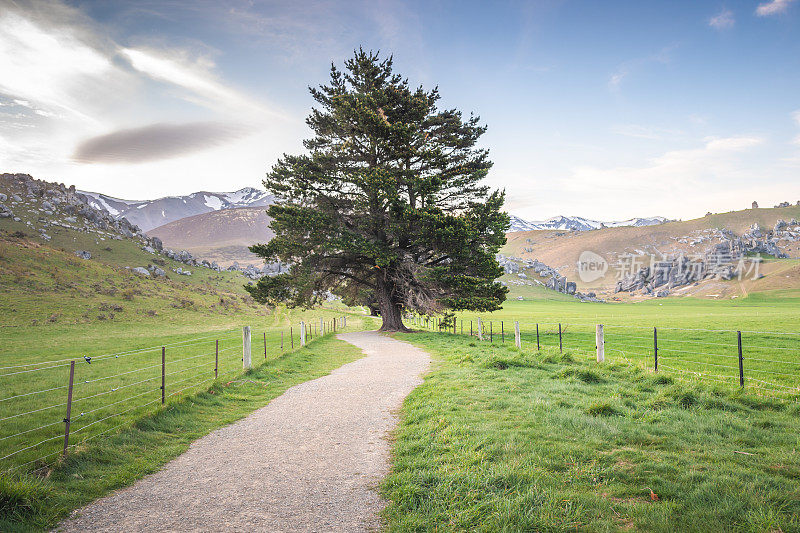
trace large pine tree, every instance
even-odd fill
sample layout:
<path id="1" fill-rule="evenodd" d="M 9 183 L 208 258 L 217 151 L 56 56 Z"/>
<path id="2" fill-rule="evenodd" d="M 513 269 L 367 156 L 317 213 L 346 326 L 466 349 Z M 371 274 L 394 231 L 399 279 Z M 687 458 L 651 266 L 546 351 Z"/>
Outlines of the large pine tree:
<path id="1" fill-rule="evenodd" d="M 331 66 L 330 84 L 309 89 L 317 105 L 306 120 L 315 135 L 303 143 L 308 152 L 302 155 L 286 155 L 275 164 L 263 183 L 281 199 L 268 210 L 275 236 L 268 244 L 257 244 L 250 249 L 267 260 L 279 259 L 292 265 L 288 273 L 261 280 L 247 290 L 260 302 L 288 301 L 290 305 L 313 305 L 332 291 L 350 301 L 379 307 L 384 331 L 405 330 L 400 317 L 404 310 L 433 315 L 449 309 L 491 311 L 499 308 L 508 290 L 495 280 L 503 273 L 494 257 L 504 242 L 510 217 L 502 211 L 504 192 L 492 191 L 480 183 L 491 167 L 487 150 L 476 148 L 476 143 L 486 129 L 475 115 L 465 119 L 457 109 L 438 110 L 439 90 L 411 89 L 407 80 L 393 72 L 392 58 L 382 59 L 375 53 L 359 50 L 345 64 L 344 72 Z"/>

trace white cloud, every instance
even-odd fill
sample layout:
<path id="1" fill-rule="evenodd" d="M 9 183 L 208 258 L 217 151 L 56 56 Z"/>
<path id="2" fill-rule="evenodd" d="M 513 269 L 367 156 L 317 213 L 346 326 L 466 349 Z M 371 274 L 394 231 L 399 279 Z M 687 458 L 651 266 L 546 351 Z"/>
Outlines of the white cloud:
<path id="1" fill-rule="evenodd" d="M 672 51 L 677 47 L 676 43 L 662 48 L 655 53 L 648 56 L 635 59 L 622 63 L 610 77 L 608 81 L 608 86 L 610 90 L 614 91 L 618 90 L 623 80 L 634 70 L 641 68 L 646 65 L 654 63 L 666 64 L 671 62 L 672 58 Z"/>
<path id="2" fill-rule="evenodd" d="M 232 180 L 231 186 L 257 185 L 266 168 L 285 151 L 296 151 L 303 121 L 288 121 L 263 102 L 238 90 L 218 75 L 215 63 L 202 55 L 170 46 L 121 46 L 109 38 L 108 30 L 59 0 L 31 0 L 25 4 L 0 2 L 0 110 L 0 171 L 29 172 L 40 178 L 76 184 L 82 187 L 130 197 L 151 197 L 162 192 L 182 193 L 199 188 L 215 189 Z M 205 128 L 187 126 L 194 143 L 156 145 L 138 143 L 136 158 L 110 150 L 91 159 L 91 166 L 73 159 L 76 147 L 122 136 L 142 129 L 147 134 L 155 124 L 225 124 L 212 134 Z M 245 131 L 250 137 L 230 134 Z M 198 107 L 179 105 L 187 101 Z M 203 50 L 202 43 L 192 43 Z"/>
<path id="3" fill-rule="evenodd" d="M 789 6 L 794 0 L 770 0 L 772 1 L 765 2 L 759 5 L 756 9 L 755 13 L 759 16 L 769 16 L 783 13 L 787 10 Z"/>
<path id="4" fill-rule="evenodd" d="M 12 11 L 6 11 L 0 18 L 0 69 L 0 91 L 11 95 L 15 104 L 33 109 L 60 110 L 89 122 L 96 122 L 92 109 L 98 97 L 105 101 L 99 88 L 122 90 L 124 74 L 106 57 L 97 50 L 82 41 L 78 32 L 56 27 L 44 28 L 39 24 Z"/>
<path id="5" fill-rule="evenodd" d="M 732 28 L 735 24 L 735 19 L 733 13 L 729 10 L 723 9 L 720 13 L 716 15 L 709 20 L 708 24 L 712 27 L 719 30 Z"/>
<path id="6" fill-rule="evenodd" d="M 212 71 L 215 66 L 209 58 L 190 59 L 184 50 L 161 50 L 124 48 L 119 52 L 127 58 L 135 69 L 151 78 L 178 86 L 189 92 L 183 96 L 189 101 L 218 111 L 224 110 L 236 110 L 251 113 L 255 111 L 268 112 L 266 107 L 219 81 Z"/>
<path id="7" fill-rule="evenodd" d="M 746 163 L 752 160 L 748 151 L 763 144 L 764 140 L 753 135 L 704 139 L 699 147 L 667 151 L 637 166 L 600 167 L 584 165 L 573 168 L 568 177 L 556 184 L 561 194 L 569 196 L 573 205 L 582 207 L 582 216 L 613 218 L 659 214 L 672 217 L 700 216 L 707 211 L 738 205 L 734 202 L 741 203 L 762 184 L 752 181 L 757 175 Z"/>

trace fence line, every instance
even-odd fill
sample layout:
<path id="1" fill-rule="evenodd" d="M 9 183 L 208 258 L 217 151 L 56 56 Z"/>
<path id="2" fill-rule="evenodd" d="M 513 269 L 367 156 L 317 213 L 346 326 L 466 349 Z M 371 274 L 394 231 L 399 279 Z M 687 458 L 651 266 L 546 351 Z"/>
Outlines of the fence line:
<path id="1" fill-rule="evenodd" d="M 242 333 L 231 330 L 221 330 L 156 346 L 101 354 L 96 356 L 82 355 L 73 358 L 8 365 L 0 369 L 13 371 L 0 375 L 0 379 L 15 375 L 7 385 L 10 395 L 0 400 L 0 471 L 14 471 L 28 467 L 38 469 L 51 464 L 82 443 L 109 434 L 148 412 L 153 404 L 166 403 L 166 398 L 179 398 L 201 390 L 204 385 L 248 371 L 243 355 L 246 347 Z M 253 355 L 259 353 L 263 339 L 264 362 L 272 352 L 272 359 L 326 337 L 347 325 L 346 316 L 337 316 L 331 320 L 319 319 L 300 323 L 304 330 L 301 341 L 295 346 L 298 329 L 295 325 L 285 329 L 266 329 L 252 336 Z M 120 358 L 139 354 L 142 358 L 123 362 Z M 124 390 L 131 390 L 124 398 L 110 395 Z M 73 376 L 64 384 L 66 377 L 62 369 L 69 368 Z M 122 417 L 121 423 L 107 427 L 108 421 Z M 69 426 L 79 420 L 87 421 L 77 429 Z M 102 363 L 111 360 L 119 361 L 119 365 L 109 366 Z M 73 389 L 83 392 L 83 396 L 73 398 Z M 57 410 L 64 408 L 68 411 L 65 419 Z M 63 446 L 54 451 L 57 441 L 63 441 Z M 161 378 L 158 386 L 146 385 Z M 154 394 L 156 398 L 143 402 L 147 396 Z M 102 375 L 109 370 L 118 370 L 110 375 Z M 154 375 L 135 376 L 147 371 Z M 76 406 L 81 406 L 84 410 L 77 412 Z"/>
<path id="2" fill-rule="evenodd" d="M 655 327 L 597 323 L 513 321 L 515 320 L 480 320 L 484 326 L 484 339 L 489 343 L 505 343 L 504 335 L 487 335 L 493 324 L 503 333 L 506 321 L 511 324 L 509 331 L 520 328 L 520 343 L 535 350 L 542 348 L 597 350 L 600 359 L 602 350 L 598 350 L 596 335 L 603 340 L 603 348 L 615 356 L 657 372 L 663 370 L 673 375 L 681 373 L 703 380 L 715 381 L 757 392 L 767 391 L 795 395 L 795 399 L 800 400 L 800 372 L 792 372 L 800 369 L 800 333 L 790 332 L 697 328 Z M 449 334 L 477 337 L 475 325 L 479 320 L 460 318 L 443 321 L 438 317 L 407 316 L 410 325 Z M 771 375 L 771 381 L 757 379 Z M 650 336 L 640 334 L 645 330 L 652 332 Z M 650 346 L 641 341 L 651 341 Z M 602 326 L 603 333 L 596 332 Z M 798 360 L 790 360 L 796 354 Z"/>

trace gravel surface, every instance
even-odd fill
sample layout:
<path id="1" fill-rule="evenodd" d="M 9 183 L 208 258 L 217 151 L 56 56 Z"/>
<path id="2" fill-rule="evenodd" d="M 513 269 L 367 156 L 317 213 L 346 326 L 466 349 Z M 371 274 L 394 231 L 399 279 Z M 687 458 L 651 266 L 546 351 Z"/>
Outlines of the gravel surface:
<path id="1" fill-rule="evenodd" d="M 339 334 L 339 338 L 361 348 L 367 356 L 341 367 L 327 376 L 292 387 L 276 399 L 239 422 L 220 429 L 194 442 L 186 452 L 169 463 L 160 471 L 91 504 L 60 525 L 57 531 L 371 531 L 381 527 L 378 515 L 383 505 L 375 489 L 389 470 L 390 446 L 385 436 L 397 425 L 396 413 L 406 395 L 419 385 L 430 361 L 427 353 L 411 345 L 373 332 Z"/>

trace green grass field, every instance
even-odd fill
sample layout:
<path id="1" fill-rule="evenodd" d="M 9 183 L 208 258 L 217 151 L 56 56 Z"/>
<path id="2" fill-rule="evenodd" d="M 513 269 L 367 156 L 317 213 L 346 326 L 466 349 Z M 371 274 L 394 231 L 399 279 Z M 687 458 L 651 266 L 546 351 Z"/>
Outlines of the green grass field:
<path id="1" fill-rule="evenodd" d="M 401 426 L 395 437 L 393 472 L 381 486 L 389 504 L 384 514 L 390 531 L 751 531 L 800 531 L 800 407 L 794 403 L 762 397 L 718 384 L 701 382 L 687 384 L 616 359 L 597 365 L 591 352 L 569 345 L 562 354 L 550 345 L 537 352 L 529 343 L 522 350 L 460 336 L 422 332 L 396 336 L 427 349 L 436 359 L 431 373 L 403 404 Z"/>
<path id="2" fill-rule="evenodd" d="M 536 328 L 538 323 L 540 346 L 559 347 L 558 326 L 562 328 L 562 345 L 567 348 L 595 351 L 595 324 L 604 324 L 606 358 L 611 361 L 628 361 L 652 369 L 654 365 L 653 328 L 658 327 L 659 369 L 679 379 L 703 379 L 734 388 L 739 388 L 737 331 L 742 331 L 745 388 L 757 394 L 774 394 L 797 399 L 800 385 L 800 298 L 786 297 L 779 293 L 755 293 L 745 298 L 733 300 L 708 300 L 691 298 L 659 299 L 636 303 L 581 303 L 574 299 L 529 299 L 518 302 L 514 291 L 502 310 L 492 313 L 461 313 L 456 315 L 456 333 L 468 335 L 471 321 L 473 333 L 477 333 L 477 318 L 481 317 L 485 335 L 491 330 L 494 342 L 499 343 L 503 331 L 506 343 L 513 343 L 514 321 L 519 321 L 523 347 L 536 346 Z"/>
<path id="3" fill-rule="evenodd" d="M 97 244 L 93 235 L 52 227 L 53 242 L 47 245 L 0 230 L 0 398 L 0 470 L 47 471 L 44 467 L 57 460 L 63 443 L 70 361 L 76 360 L 70 446 L 80 446 L 160 408 L 161 346 L 166 347 L 166 400 L 177 401 L 207 387 L 215 380 L 216 340 L 220 343 L 218 374 L 220 382 L 242 371 L 242 326 L 252 327 L 252 359 L 256 362 L 276 358 L 299 342 L 299 321 L 309 321 L 311 334 L 319 330 L 320 317 L 329 325 L 332 319 L 348 312 L 352 329 L 364 326 L 363 319 L 336 302 L 314 311 L 270 309 L 253 301 L 242 286 L 248 281 L 241 274 L 193 267 L 193 276 L 180 276 L 169 270 L 180 264 L 164 259 L 167 278 L 142 278 L 123 267 L 143 265 L 158 258 L 141 250 L 133 240 L 108 240 Z M 65 245 L 92 250 L 92 260 L 78 259 Z"/>
<path id="4" fill-rule="evenodd" d="M 260 361 L 259 365 L 239 378 L 234 376 L 241 371 L 231 372 L 231 377 L 203 386 L 200 392 L 169 403 L 165 408 L 158 407 L 127 421 L 123 427 L 103 438 L 81 443 L 71 449 L 69 455 L 43 476 L 0 475 L 0 531 L 44 530 L 53 526 L 71 511 L 115 489 L 128 485 L 145 475 L 157 471 L 168 461 L 186 450 L 191 442 L 217 428 L 238 420 L 281 394 L 291 386 L 326 374 L 344 364 L 360 357 L 362 352 L 353 346 L 327 336 L 311 343 L 305 348 Z"/>

